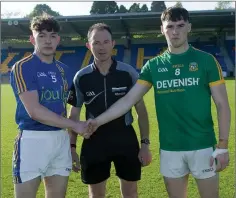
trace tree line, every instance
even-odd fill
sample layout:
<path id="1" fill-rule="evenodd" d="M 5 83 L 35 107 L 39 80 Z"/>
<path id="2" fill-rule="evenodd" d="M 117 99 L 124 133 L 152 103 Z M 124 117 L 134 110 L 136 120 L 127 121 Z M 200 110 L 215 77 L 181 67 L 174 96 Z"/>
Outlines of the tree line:
<path id="1" fill-rule="evenodd" d="M 96 14 L 105 14 L 126 13 L 130 13 L 151 12 L 161 12 L 165 10 L 166 6 L 164 1 L 152 1 L 150 9 L 148 8 L 146 4 L 140 5 L 140 3 L 134 3 L 128 8 L 127 8 L 123 5 L 118 6 L 116 1 L 94 1 L 91 7 L 90 12 L 91 15 Z M 38 15 L 43 15 L 41 14 L 46 13 L 52 16 L 63 16 L 58 12 L 51 9 L 51 7 L 46 4 L 37 4 L 31 12 L 23 18 L 31 18 Z M 214 9 L 217 10 L 228 9 L 232 8 L 231 5 L 232 2 L 228 1 L 219 1 Z M 175 6 L 179 7 L 183 7 L 181 1 L 177 1 L 175 5 Z M 6 18 L 8 18 L 15 15 L 15 13 L 11 13 L 11 12 L 6 14 Z"/>
<path id="2" fill-rule="evenodd" d="M 90 10 L 90 14 L 108 14 L 123 13 L 127 13 L 146 12 L 150 11 L 153 12 L 161 12 L 166 9 L 166 5 L 165 5 L 164 1 L 153 1 L 151 5 L 151 10 L 149 10 L 146 4 L 140 5 L 140 3 L 133 3 L 128 9 L 123 5 L 118 6 L 116 1 L 94 1 L 92 5 Z M 44 12 L 52 16 L 62 16 L 60 13 L 53 10 L 46 4 L 37 4 L 34 8 L 32 12 L 25 17 L 30 18 L 39 15 L 40 15 Z"/>

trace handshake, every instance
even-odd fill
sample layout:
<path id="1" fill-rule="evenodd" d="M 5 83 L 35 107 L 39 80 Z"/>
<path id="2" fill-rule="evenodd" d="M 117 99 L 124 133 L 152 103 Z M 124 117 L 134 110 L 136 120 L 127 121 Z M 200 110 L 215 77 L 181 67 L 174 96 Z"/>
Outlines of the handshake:
<path id="1" fill-rule="evenodd" d="M 75 125 L 71 127 L 71 130 L 75 133 L 82 136 L 86 139 L 89 139 L 90 137 L 96 130 L 99 126 L 96 120 L 94 119 L 90 119 L 86 121 L 79 121 L 75 122 Z"/>

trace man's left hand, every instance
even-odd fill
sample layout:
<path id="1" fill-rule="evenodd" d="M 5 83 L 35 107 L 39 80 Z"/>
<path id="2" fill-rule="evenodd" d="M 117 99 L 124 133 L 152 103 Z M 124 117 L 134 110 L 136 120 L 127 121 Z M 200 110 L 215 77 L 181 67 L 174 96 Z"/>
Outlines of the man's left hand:
<path id="1" fill-rule="evenodd" d="M 147 166 L 151 163 L 152 159 L 152 155 L 149 149 L 149 146 L 144 144 L 141 144 L 141 147 L 139 152 L 138 157 L 142 165 L 143 166 Z"/>
<path id="2" fill-rule="evenodd" d="M 214 156 L 211 157 L 210 164 L 212 166 L 214 162 L 215 159 L 217 160 L 216 165 L 216 172 L 219 172 L 224 170 L 229 164 L 229 155 L 228 151 L 226 152 L 220 153 L 215 156 L 215 158 L 214 157 Z"/>

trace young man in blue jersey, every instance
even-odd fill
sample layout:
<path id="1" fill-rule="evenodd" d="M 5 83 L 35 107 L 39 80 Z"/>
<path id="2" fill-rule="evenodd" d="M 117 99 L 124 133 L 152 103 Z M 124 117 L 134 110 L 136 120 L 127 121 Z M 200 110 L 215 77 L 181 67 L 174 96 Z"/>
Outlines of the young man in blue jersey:
<path id="1" fill-rule="evenodd" d="M 66 108 L 68 92 L 72 84 L 73 76 L 68 66 L 54 59 L 56 48 L 60 40 L 58 33 L 60 29 L 58 22 L 53 18 L 44 14 L 43 16 L 33 18 L 31 25 L 32 34 L 29 39 L 34 46 L 34 53 L 27 57 L 19 61 L 14 65 L 10 75 L 10 81 L 13 89 L 17 104 L 15 119 L 19 129 L 19 133 L 15 141 L 13 159 L 13 172 L 15 193 L 15 197 L 20 198 L 35 198 L 42 178 L 44 180 L 45 188 L 45 193 L 47 198 L 65 198 L 68 179 L 72 166 L 70 143 L 70 139 L 66 129 L 70 129 L 80 134 L 86 130 L 86 124 L 65 118 L 67 115 Z"/>

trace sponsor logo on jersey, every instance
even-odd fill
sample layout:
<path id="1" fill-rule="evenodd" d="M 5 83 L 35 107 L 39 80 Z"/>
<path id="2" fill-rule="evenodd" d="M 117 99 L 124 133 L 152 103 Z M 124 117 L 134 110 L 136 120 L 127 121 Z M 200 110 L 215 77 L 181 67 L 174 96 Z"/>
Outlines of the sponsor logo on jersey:
<path id="1" fill-rule="evenodd" d="M 191 62 L 189 65 L 189 71 L 197 71 L 198 69 L 198 64 L 195 62 Z"/>
<path id="2" fill-rule="evenodd" d="M 88 91 L 90 92 L 86 92 L 86 96 L 91 97 L 91 96 L 95 96 L 95 93 L 92 91 Z"/>
<path id="3" fill-rule="evenodd" d="M 156 83 L 157 89 L 166 88 L 174 88 L 183 87 L 194 86 L 198 86 L 200 78 L 185 78 L 181 79 L 175 79 L 169 80 L 157 81 Z"/>
<path id="4" fill-rule="evenodd" d="M 57 101 L 61 100 L 62 101 L 66 101 L 67 99 L 68 93 L 63 90 L 63 88 L 62 86 L 60 90 L 56 90 L 44 89 L 44 87 L 42 87 L 42 89 L 40 97 L 40 101 Z"/>
<path id="5" fill-rule="evenodd" d="M 168 69 L 166 68 L 158 68 L 158 72 L 168 72 Z"/>

